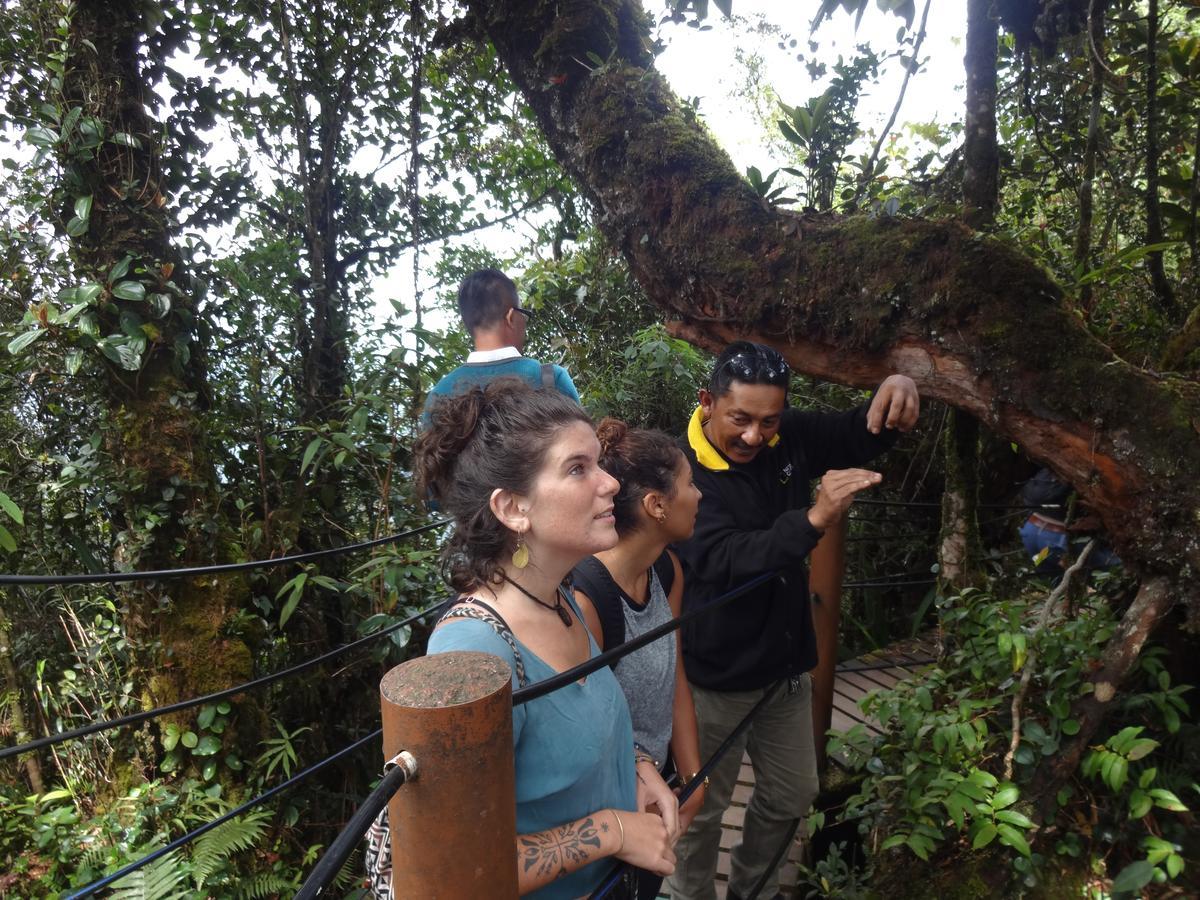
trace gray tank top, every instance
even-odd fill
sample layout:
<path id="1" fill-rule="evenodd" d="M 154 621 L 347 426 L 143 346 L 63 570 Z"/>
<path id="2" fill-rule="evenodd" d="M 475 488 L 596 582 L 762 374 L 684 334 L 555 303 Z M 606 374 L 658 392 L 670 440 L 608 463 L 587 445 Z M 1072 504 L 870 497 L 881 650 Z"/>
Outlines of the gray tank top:
<path id="1" fill-rule="evenodd" d="M 629 704 L 633 724 L 634 740 L 661 764 L 666 761 L 671 734 L 675 680 L 677 631 L 671 633 L 626 656 L 613 671 Z M 651 567 L 649 575 L 649 599 L 644 607 L 637 607 L 629 598 L 622 595 L 626 640 L 630 640 L 671 619 L 672 612 L 656 572 Z"/>

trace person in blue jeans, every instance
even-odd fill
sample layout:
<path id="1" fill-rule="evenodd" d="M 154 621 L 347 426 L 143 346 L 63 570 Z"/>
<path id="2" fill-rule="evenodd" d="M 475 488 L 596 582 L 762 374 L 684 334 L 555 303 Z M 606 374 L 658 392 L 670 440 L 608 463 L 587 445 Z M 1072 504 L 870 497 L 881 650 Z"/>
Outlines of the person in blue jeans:
<path id="1" fill-rule="evenodd" d="M 543 680 L 599 654 L 565 579 L 579 561 L 618 542 L 612 503 L 619 484 L 598 465 L 600 447 L 590 420 L 580 406 L 555 391 L 533 389 L 520 379 L 506 378 L 446 398 L 433 407 L 430 426 L 415 444 L 415 468 L 419 484 L 455 521 L 444 552 L 444 570 L 457 596 L 429 640 L 428 653 L 468 649 L 496 654 L 513 668 L 515 686 Z M 678 835 L 678 802 L 650 759 L 636 750 L 628 705 L 611 670 L 605 667 L 559 690 L 513 709 L 517 833 L 514 857 L 521 894 L 552 900 L 586 896 L 599 886 L 615 858 L 665 876 L 675 868 L 673 845 Z"/>
<path id="2" fill-rule="evenodd" d="M 422 414 L 422 428 L 429 428 L 431 408 L 445 398 L 505 376 L 519 377 L 531 386 L 552 388 L 579 404 L 580 396 L 570 376 L 563 367 L 523 356 L 527 322 L 534 312 L 521 306 L 515 284 L 503 273 L 491 267 L 473 273 L 461 283 L 458 294 L 458 305 L 465 327 L 471 336 L 474 349 L 464 363 L 446 375 L 431 389 Z"/>
<path id="3" fill-rule="evenodd" d="M 1096 530 L 1099 524 L 1095 517 L 1086 515 L 1068 524 L 1068 503 L 1073 488 L 1063 482 L 1048 468 L 1043 468 L 1024 484 L 1021 491 L 1021 502 L 1031 507 L 1031 513 L 1019 531 L 1024 548 L 1035 565 L 1035 573 L 1057 581 L 1073 559 L 1065 559 L 1069 554 L 1076 555 L 1082 551 L 1087 533 Z M 1085 564 L 1086 571 L 1121 565 L 1119 557 L 1103 542 L 1097 541 Z"/>

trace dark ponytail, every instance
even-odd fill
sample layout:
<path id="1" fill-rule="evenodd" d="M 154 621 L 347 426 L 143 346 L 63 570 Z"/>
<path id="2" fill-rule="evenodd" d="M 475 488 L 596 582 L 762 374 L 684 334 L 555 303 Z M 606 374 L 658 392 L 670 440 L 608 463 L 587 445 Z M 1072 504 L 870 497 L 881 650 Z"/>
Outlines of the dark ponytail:
<path id="1" fill-rule="evenodd" d="M 637 529 L 639 525 L 638 508 L 647 492 L 654 491 L 673 498 L 676 473 L 682 454 L 670 436 L 655 430 L 631 429 L 622 421 L 612 418 L 604 418 L 597 428 L 597 437 L 601 445 L 600 467 L 620 482 L 620 490 L 614 499 L 614 513 L 618 535 L 623 536 Z"/>

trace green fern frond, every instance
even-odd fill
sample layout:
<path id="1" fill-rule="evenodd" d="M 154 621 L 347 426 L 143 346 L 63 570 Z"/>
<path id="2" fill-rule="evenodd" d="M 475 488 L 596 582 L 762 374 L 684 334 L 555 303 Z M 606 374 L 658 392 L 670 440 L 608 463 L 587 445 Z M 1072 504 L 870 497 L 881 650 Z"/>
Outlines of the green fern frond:
<path id="1" fill-rule="evenodd" d="M 351 886 L 362 882 L 363 876 L 362 862 L 359 858 L 359 850 L 355 849 L 350 855 L 332 880 L 332 884 L 336 889 L 344 891 Z"/>
<path id="2" fill-rule="evenodd" d="M 196 887 L 201 888 L 212 875 L 237 852 L 251 848 L 259 841 L 266 829 L 266 823 L 273 815 L 272 811 L 260 808 L 251 811 L 226 823 L 203 835 L 195 841 L 192 857 L 192 873 Z"/>
<path id="3" fill-rule="evenodd" d="M 110 895 L 111 900 L 181 900 L 187 896 L 187 891 L 178 889 L 179 883 L 184 879 L 186 873 L 177 849 L 133 872 L 116 882 Z M 152 852 L 156 847 L 140 848 L 147 853 Z"/>
<path id="4" fill-rule="evenodd" d="M 242 880 L 238 887 L 236 897 L 240 900 L 263 900 L 276 897 L 290 896 L 296 892 L 297 884 L 274 871 L 257 872 L 252 878 Z"/>

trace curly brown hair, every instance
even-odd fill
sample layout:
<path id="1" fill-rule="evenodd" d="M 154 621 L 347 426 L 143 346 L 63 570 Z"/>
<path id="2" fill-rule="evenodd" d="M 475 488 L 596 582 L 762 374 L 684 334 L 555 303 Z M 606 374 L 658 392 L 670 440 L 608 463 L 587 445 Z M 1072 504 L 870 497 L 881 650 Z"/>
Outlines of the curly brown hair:
<path id="1" fill-rule="evenodd" d="M 528 494 L 557 432 L 574 421 L 593 426 L 584 409 L 554 389 L 535 389 L 519 378 L 505 377 L 436 402 L 430 413 L 430 427 L 418 437 L 414 450 L 414 468 L 419 488 L 453 518 L 454 530 L 442 553 L 445 578 L 456 589 L 464 592 L 501 581 L 503 572 L 502 562 L 515 548 L 515 534 L 496 518 L 490 507 L 490 498 L 496 488 Z"/>
<path id="2" fill-rule="evenodd" d="M 637 507 L 648 492 L 655 491 L 669 498 L 674 497 L 676 471 L 683 454 L 672 438 L 660 431 L 629 428 L 625 422 L 614 418 L 604 418 L 597 427 L 597 437 L 601 446 L 599 465 L 620 483 L 620 490 L 614 499 L 614 516 L 618 536 L 623 536 L 636 530 L 639 525 Z"/>

